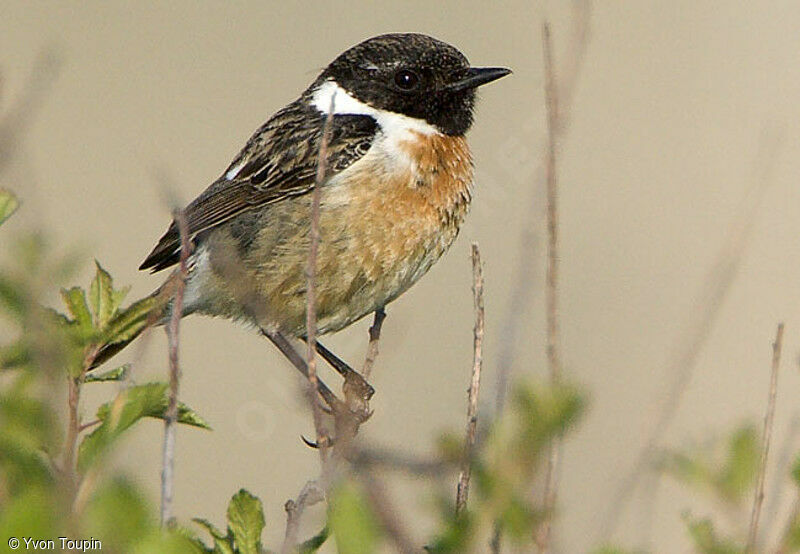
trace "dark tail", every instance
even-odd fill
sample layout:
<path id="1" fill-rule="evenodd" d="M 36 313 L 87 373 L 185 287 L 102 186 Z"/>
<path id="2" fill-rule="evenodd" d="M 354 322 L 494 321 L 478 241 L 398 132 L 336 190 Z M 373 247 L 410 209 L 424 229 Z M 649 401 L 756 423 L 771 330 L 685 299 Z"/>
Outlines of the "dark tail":
<path id="1" fill-rule="evenodd" d="M 168 314 L 174 292 L 174 285 L 177 279 L 174 273 L 161 287 L 152 294 L 134 303 L 109 322 L 107 330 L 108 342 L 102 346 L 91 365 L 90 370 L 97 368 L 120 352 L 138 337 L 143 331 L 149 327 L 162 324 Z"/>

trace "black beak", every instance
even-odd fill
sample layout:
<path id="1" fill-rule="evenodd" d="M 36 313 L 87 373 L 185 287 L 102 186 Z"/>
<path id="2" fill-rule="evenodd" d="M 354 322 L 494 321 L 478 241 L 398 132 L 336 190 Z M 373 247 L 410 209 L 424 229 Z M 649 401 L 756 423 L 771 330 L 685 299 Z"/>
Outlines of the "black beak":
<path id="1" fill-rule="evenodd" d="M 467 70 L 465 75 L 457 81 L 447 84 L 442 89 L 446 91 L 456 92 L 475 88 L 493 81 L 512 73 L 511 69 L 495 67 L 484 68 L 473 67 Z"/>

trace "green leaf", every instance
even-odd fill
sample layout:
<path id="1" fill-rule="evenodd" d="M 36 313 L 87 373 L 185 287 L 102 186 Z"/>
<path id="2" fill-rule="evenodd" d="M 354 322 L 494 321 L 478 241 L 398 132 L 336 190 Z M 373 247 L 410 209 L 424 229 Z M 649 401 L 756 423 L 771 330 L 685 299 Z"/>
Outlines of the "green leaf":
<path id="1" fill-rule="evenodd" d="M 122 381 L 126 378 L 131 364 L 124 364 L 124 365 L 102 373 L 90 373 L 85 378 L 85 383 L 94 382 Z"/>
<path id="2" fill-rule="evenodd" d="M 738 504 L 745 500 L 749 502 L 751 493 L 756 481 L 759 469 L 760 457 L 760 447 L 758 433 L 755 426 L 747 425 L 735 430 L 728 440 L 727 451 L 727 458 L 721 471 L 717 477 L 716 484 L 721 496 L 731 502 Z"/>
<path id="3" fill-rule="evenodd" d="M 204 528 L 214 539 L 227 540 L 228 536 L 224 534 L 210 522 L 203 518 L 193 518 L 192 521 Z"/>
<path id="4" fill-rule="evenodd" d="M 11 316 L 21 319 L 26 312 L 28 301 L 25 291 L 24 284 L 17 281 L 6 275 L 0 274 L 0 307 Z"/>
<path id="5" fill-rule="evenodd" d="M 0 395 L 0 473 L 5 499 L 37 485 L 44 487 L 51 486 L 55 481 L 55 471 L 44 453 L 57 451 L 61 443 L 61 432 L 56 415 L 50 406 L 43 401 L 32 397 L 24 390 L 27 385 L 26 374 L 21 374 L 9 388 L 5 387 Z"/>
<path id="6" fill-rule="evenodd" d="M 90 337 L 93 331 L 92 318 L 87 303 L 85 293 L 80 287 L 73 287 L 69 289 L 62 289 L 61 294 L 65 305 L 74 322 L 78 325 L 79 330 L 82 336 Z"/>
<path id="7" fill-rule="evenodd" d="M 722 538 L 717 535 L 711 520 L 707 518 L 700 519 L 696 519 L 686 512 L 683 516 L 691 537 L 698 552 L 705 554 L 742 554 L 744 549 L 731 540 Z"/>
<path id="8" fill-rule="evenodd" d="M 21 340 L 18 341 L 6 346 L 0 347 L 0 369 L 8 369 L 20 367 L 29 364 L 31 361 L 31 352 L 27 345 Z"/>
<path id="9" fill-rule="evenodd" d="M 318 551 L 327 540 L 330 535 L 329 527 L 326 525 L 317 534 L 300 544 L 298 548 L 300 554 L 311 554 Z"/>
<path id="10" fill-rule="evenodd" d="M 796 486 L 800 487 L 800 455 L 798 455 L 793 464 L 791 470 L 791 475 L 794 482 Z"/>
<path id="11" fill-rule="evenodd" d="M 230 530 L 233 536 L 236 551 L 242 554 L 259 554 L 261 549 L 261 535 L 265 525 L 265 520 L 261 501 L 245 489 L 241 490 L 233 496 L 228 506 L 227 517 Z"/>
<path id="12" fill-rule="evenodd" d="M 136 544 L 128 551 L 132 554 L 202 554 L 208 552 L 194 540 L 184 535 L 179 531 L 164 531 L 157 529 L 149 534 L 146 538 Z"/>
<path id="13" fill-rule="evenodd" d="M 5 552 L 7 537 L 29 537 L 44 538 L 58 536 L 54 534 L 58 517 L 55 512 L 56 501 L 52 496 L 52 490 L 31 487 L 23 494 L 4 501 L 3 509 L 0 513 L 0 534 L 3 538 L 2 543 Z M 22 547 L 19 551 L 25 551 Z"/>
<path id="14" fill-rule="evenodd" d="M 16 196 L 8 190 L 0 188 L 0 225 L 4 222 L 16 211 L 19 206 L 19 202 Z"/>
<path id="15" fill-rule="evenodd" d="M 710 491 L 719 501 L 738 507 L 744 503 L 748 503 L 757 477 L 760 457 L 760 448 L 757 429 L 752 424 L 737 428 L 725 441 L 716 441 L 712 444 L 686 452 L 669 452 L 665 454 L 660 465 L 664 471 L 686 484 Z"/>
<path id="16" fill-rule="evenodd" d="M 111 317 L 115 310 L 113 295 L 113 282 L 109 273 L 103 269 L 97 260 L 95 260 L 96 268 L 95 276 L 91 283 L 89 291 L 89 297 L 96 328 L 103 329 Z"/>
<path id="17" fill-rule="evenodd" d="M 114 400 L 98 407 L 97 416 L 103 423 L 84 439 L 79 448 L 78 467 L 82 472 L 100 455 L 125 431 L 138 421 L 144 417 L 163 418 L 168 405 L 167 383 L 151 383 L 128 388 L 120 392 Z M 211 428 L 205 421 L 185 404 L 179 402 L 178 413 L 178 422 L 207 429 Z"/>
<path id="18" fill-rule="evenodd" d="M 214 541 L 214 547 L 213 552 L 216 554 L 235 554 L 232 542 L 234 538 L 229 534 L 224 534 L 209 521 L 201 518 L 193 518 L 193 521 L 204 528 L 212 537 Z"/>
<path id="19" fill-rule="evenodd" d="M 351 482 L 346 482 L 337 487 L 331 497 L 329 508 L 329 523 L 334 536 L 338 552 L 350 554 L 370 554 L 377 551 L 380 532 L 377 521 L 361 489 L 355 484 Z"/>
<path id="20" fill-rule="evenodd" d="M 103 549 L 115 552 L 127 552 L 150 532 L 156 528 L 156 522 L 152 516 L 152 511 L 139 490 L 129 480 L 119 477 L 101 485 L 92 496 L 87 506 L 83 523 L 90 534 L 102 541 Z"/>

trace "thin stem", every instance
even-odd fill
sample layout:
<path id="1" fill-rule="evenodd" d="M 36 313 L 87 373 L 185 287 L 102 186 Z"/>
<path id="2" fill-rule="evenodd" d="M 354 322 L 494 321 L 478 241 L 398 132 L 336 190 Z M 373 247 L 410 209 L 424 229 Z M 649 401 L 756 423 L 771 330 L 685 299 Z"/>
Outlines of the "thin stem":
<path id="1" fill-rule="evenodd" d="M 172 518 L 172 507 L 174 488 L 174 464 L 180 371 L 179 362 L 179 331 L 182 314 L 185 286 L 188 273 L 188 267 L 187 263 L 190 252 L 190 239 L 186 219 L 182 210 L 175 210 L 174 217 L 180 234 L 181 250 L 174 295 L 171 308 L 170 319 L 166 328 L 168 340 L 169 358 L 169 394 L 167 408 L 164 419 L 164 437 L 162 453 L 161 504 L 161 527 L 167 526 Z"/>
<path id="2" fill-rule="evenodd" d="M 369 340 L 367 352 L 362 370 L 362 376 L 368 381 L 376 359 L 379 352 L 379 341 L 383 322 L 386 316 L 384 308 L 382 307 L 374 312 L 373 324 L 369 327 Z"/>
<path id="3" fill-rule="evenodd" d="M 607 542 L 614 534 L 640 480 L 652 464 L 660 442 L 673 420 L 696 367 L 697 360 L 717 320 L 725 299 L 731 288 L 750 240 L 759 210 L 772 179 L 773 171 L 782 140 L 780 129 L 774 130 L 765 129 L 752 169 L 751 183 L 740 202 L 739 207 L 726 234 L 725 242 L 705 276 L 702 288 L 698 294 L 697 308 L 690 313 L 682 335 L 670 352 L 676 353 L 668 362 L 665 371 L 671 382 L 666 391 L 659 391 L 663 400 L 655 421 L 644 444 L 637 454 L 631 470 L 622 480 L 608 505 L 609 509 L 602 524 L 600 542 Z"/>
<path id="4" fill-rule="evenodd" d="M 773 426 L 777 391 L 777 382 L 784 331 L 784 323 L 779 323 L 773 345 L 773 351 L 769 392 L 766 415 L 765 413 L 762 441 L 761 457 L 756 491 L 753 503 L 746 550 L 748 554 L 756 551 L 760 513 L 764 498 L 764 491 L 766 468 Z"/>
<path id="5" fill-rule="evenodd" d="M 86 350 L 82 363 L 82 369 L 79 375 L 75 377 L 70 376 L 68 383 L 68 417 L 64 456 L 62 463 L 64 475 L 68 477 L 73 492 L 77 491 L 80 486 L 80 482 L 75 470 L 75 455 L 79 433 L 91 424 L 83 425 L 81 421 L 79 410 L 81 389 L 86 377 L 86 372 L 91 367 L 99 349 L 95 346 Z"/>
<path id="6" fill-rule="evenodd" d="M 399 517 L 400 512 L 391 501 L 387 490 L 382 481 L 370 472 L 362 472 L 361 477 L 366 493 L 367 498 L 375 515 L 389 538 L 395 544 L 397 551 L 403 554 L 407 554 L 425 552 L 420 548 L 416 548 L 411 538 Z"/>
<path id="7" fill-rule="evenodd" d="M 325 493 L 322 487 L 317 482 L 312 480 L 307 482 L 299 494 L 296 501 L 291 499 L 286 502 L 284 507 L 287 514 L 287 520 L 284 539 L 281 547 L 280 554 L 286 554 L 292 552 L 297 544 L 298 540 L 299 527 L 302 516 L 306 508 L 323 501 L 325 498 Z"/>
<path id="8" fill-rule="evenodd" d="M 70 376 L 68 384 L 68 412 L 67 435 L 65 441 L 65 449 L 63 463 L 63 470 L 65 475 L 70 476 L 70 480 L 74 480 L 74 461 L 77 439 L 81 426 L 79 411 L 78 411 L 80 396 L 80 379 L 71 377 Z"/>
<path id="9" fill-rule="evenodd" d="M 306 291 L 306 336 L 307 340 L 306 361 L 309 382 L 308 395 L 311 406 L 316 435 L 316 440 L 324 469 L 329 443 L 327 433 L 323 427 L 322 414 L 316 392 L 319 386 L 316 363 L 316 277 L 317 263 L 320 235 L 319 224 L 322 187 L 325 180 L 328 144 L 330 136 L 334 109 L 335 93 L 331 99 L 330 106 L 324 122 L 318 157 L 315 185 L 312 193 L 310 223 L 310 242 L 306 273 L 307 286 Z"/>
<path id="10" fill-rule="evenodd" d="M 561 369 L 559 337 L 558 286 L 558 218 L 557 161 L 556 154 L 560 128 L 559 119 L 558 91 L 555 74 L 549 23 L 544 21 L 542 30 L 545 78 L 545 92 L 548 128 L 545 169 L 547 196 L 547 229 L 548 235 L 546 287 L 547 358 L 551 384 L 557 384 L 561 379 Z M 540 551 L 544 553 L 549 551 L 553 513 L 557 499 L 557 471 L 560 454 L 560 438 L 555 438 L 550 445 L 544 492 L 545 519 L 536 533 L 536 541 Z"/>
<path id="11" fill-rule="evenodd" d="M 79 427 L 79 432 L 83 432 L 83 431 L 101 423 L 102 423 L 102 420 L 98 419 L 96 419 L 89 422 L 81 424 Z"/>
<path id="12" fill-rule="evenodd" d="M 468 394 L 468 400 L 466 434 L 464 453 L 462 458 L 456 497 L 456 516 L 460 515 L 466 507 L 470 485 L 471 469 L 477 426 L 477 409 L 483 358 L 483 346 L 485 319 L 483 292 L 483 278 L 480 253 L 478 244 L 473 242 L 471 246 L 471 253 L 473 280 L 473 295 L 475 311 L 475 321 L 473 335 L 473 359 L 472 376 Z"/>

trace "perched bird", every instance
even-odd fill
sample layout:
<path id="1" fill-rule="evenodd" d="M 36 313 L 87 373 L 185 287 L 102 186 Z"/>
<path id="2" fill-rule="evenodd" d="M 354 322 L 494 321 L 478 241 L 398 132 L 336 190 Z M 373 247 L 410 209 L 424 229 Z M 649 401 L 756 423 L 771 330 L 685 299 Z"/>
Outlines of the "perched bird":
<path id="1" fill-rule="evenodd" d="M 339 55 L 297 99 L 273 115 L 251 138 L 222 175 L 183 210 L 185 229 L 192 243 L 182 314 L 198 313 L 250 322 L 273 336 L 304 338 L 306 333 L 306 267 L 310 248 L 311 204 L 324 123 L 331 112 L 325 179 L 320 190 L 319 241 L 316 276 L 317 334 L 334 332 L 383 307 L 412 286 L 452 244 L 468 210 L 473 188 L 473 161 L 464 135 L 472 125 L 476 88 L 511 73 L 507 68 L 472 68 L 463 54 L 453 47 L 426 35 L 409 33 L 374 36 Z M 181 250 L 179 227 L 175 220 L 139 268 L 160 271 L 178 263 Z M 176 274 L 147 300 L 150 323 L 163 323 L 169 316 Z M 124 347 L 134 336 L 106 347 L 97 358 L 97 364 Z"/>

